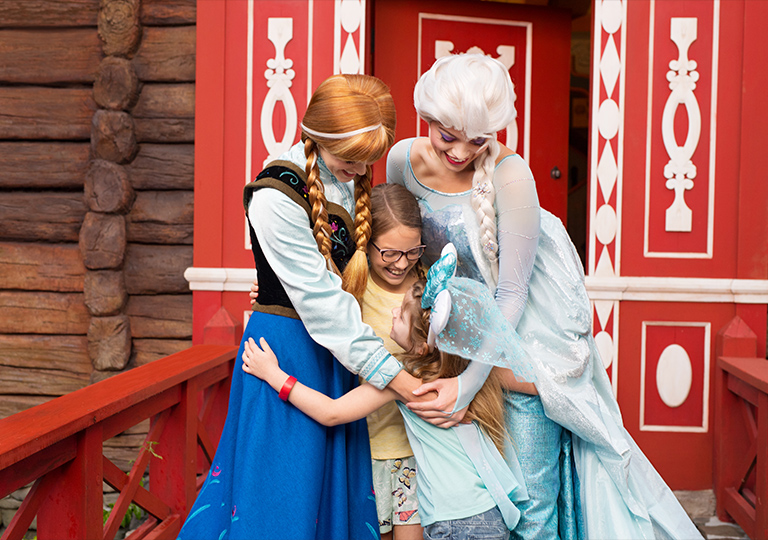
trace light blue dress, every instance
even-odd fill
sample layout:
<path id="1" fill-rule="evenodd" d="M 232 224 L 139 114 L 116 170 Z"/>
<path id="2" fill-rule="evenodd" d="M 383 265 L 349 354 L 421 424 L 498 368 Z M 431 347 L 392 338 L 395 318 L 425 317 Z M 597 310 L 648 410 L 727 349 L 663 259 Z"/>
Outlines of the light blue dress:
<path id="1" fill-rule="evenodd" d="M 692 539 L 702 538 L 682 507 L 623 426 L 619 408 L 593 338 L 591 306 L 584 285 L 583 267 L 560 220 L 538 207 L 532 173 L 521 157 L 513 154 L 496 165 L 494 180 L 500 263 L 496 302 L 522 339 L 533 362 L 538 396 L 507 393 L 509 430 L 515 443 L 531 501 L 518 505 L 523 515 L 513 534 L 518 538 L 650 539 L 655 538 Z M 456 245 L 459 261 L 457 275 L 489 282 L 490 268 L 482 252 L 476 219 L 470 203 L 471 191 L 454 194 L 441 193 L 420 183 L 411 168 L 410 151 L 415 138 L 398 142 L 388 154 L 387 181 L 403 184 L 418 198 L 422 210 L 426 265 L 435 261 L 446 242 Z"/>
<path id="2" fill-rule="evenodd" d="M 463 519 L 486 512 L 494 507 L 498 507 L 506 525 L 511 531 L 516 525 L 520 517 L 519 504 L 527 499 L 527 493 L 519 466 L 509 467 L 493 443 L 475 422 L 458 425 L 448 429 L 439 428 L 421 419 L 401 403 L 397 402 L 403 416 L 409 440 L 418 465 L 418 482 L 417 487 L 421 525 L 427 526 L 436 522 Z M 515 449 L 511 447 L 504 450 L 509 463 L 517 464 Z"/>

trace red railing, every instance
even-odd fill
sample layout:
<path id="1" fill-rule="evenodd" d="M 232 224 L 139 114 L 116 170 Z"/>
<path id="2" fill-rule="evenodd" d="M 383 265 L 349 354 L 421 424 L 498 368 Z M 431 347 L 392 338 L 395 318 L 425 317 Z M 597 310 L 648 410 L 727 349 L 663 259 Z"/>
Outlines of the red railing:
<path id="1" fill-rule="evenodd" d="M 768 360 L 756 356 L 756 336 L 740 317 L 736 317 L 718 333 L 716 345 L 717 363 L 715 373 L 715 430 L 714 434 L 715 488 L 718 518 L 725 521 L 734 520 L 752 540 L 768 540 Z"/>
<path id="2" fill-rule="evenodd" d="M 1 540 L 21 540 L 37 515 L 37 539 L 113 539 L 130 504 L 134 503 L 145 510 L 149 517 L 131 536 L 132 540 L 175 538 L 198 490 L 198 475 L 210 465 L 226 414 L 232 366 L 238 348 L 225 345 L 198 345 L 0 420 L 0 499 L 31 482 L 35 482 L 3 535 Z M 146 420 L 151 418 L 149 431 L 129 473 L 125 473 L 103 454 L 103 442 Z M 103 518 L 103 481 L 120 493 L 105 524 Z M 148 466 L 149 470 L 149 489 L 139 484 Z"/>

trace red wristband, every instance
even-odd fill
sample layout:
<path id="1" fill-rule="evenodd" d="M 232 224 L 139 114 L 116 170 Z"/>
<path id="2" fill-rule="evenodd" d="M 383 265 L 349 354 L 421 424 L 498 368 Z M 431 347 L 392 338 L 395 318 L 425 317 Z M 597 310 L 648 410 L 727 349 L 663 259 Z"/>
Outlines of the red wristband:
<path id="1" fill-rule="evenodd" d="M 289 376 L 285 382 L 279 393 L 279 398 L 284 401 L 287 401 L 290 393 L 292 390 L 297 380 L 294 376 Z"/>

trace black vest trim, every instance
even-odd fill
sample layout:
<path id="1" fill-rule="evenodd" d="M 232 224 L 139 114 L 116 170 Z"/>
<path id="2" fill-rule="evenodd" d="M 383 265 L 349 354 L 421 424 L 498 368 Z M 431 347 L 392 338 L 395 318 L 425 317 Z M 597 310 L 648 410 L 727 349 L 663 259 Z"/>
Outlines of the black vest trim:
<path id="1" fill-rule="evenodd" d="M 257 177 L 254 181 L 245 186 L 243 200 L 247 216 L 248 206 L 254 191 L 265 188 L 278 189 L 305 210 L 311 220 L 311 208 L 309 202 L 309 192 L 304 171 L 290 161 L 272 161 Z M 253 308 L 256 311 L 274 314 L 299 319 L 281 283 L 267 262 L 254 231 L 248 222 L 253 254 L 259 281 L 259 298 Z M 329 202 L 327 206 L 329 224 L 331 228 L 332 247 L 331 256 L 338 269 L 342 271 L 354 253 L 355 247 L 352 231 L 353 223 L 349 215 L 341 205 Z"/>

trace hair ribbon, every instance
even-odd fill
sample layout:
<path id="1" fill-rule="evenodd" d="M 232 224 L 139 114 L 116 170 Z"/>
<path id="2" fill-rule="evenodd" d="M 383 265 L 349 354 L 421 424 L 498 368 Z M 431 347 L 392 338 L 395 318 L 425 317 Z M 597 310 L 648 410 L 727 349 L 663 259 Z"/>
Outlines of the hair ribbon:
<path id="1" fill-rule="evenodd" d="M 340 133 L 329 133 L 317 131 L 309 128 L 302 123 L 300 123 L 301 129 L 310 135 L 328 139 L 342 139 L 379 129 L 382 125 L 381 123 L 351 131 Z"/>
<path id="2" fill-rule="evenodd" d="M 427 341 L 430 351 L 434 349 L 437 336 L 445 327 L 449 319 L 451 308 L 451 295 L 447 288 L 448 281 L 455 276 L 457 261 L 457 253 L 455 247 L 452 243 L 448 243 L 443 249 L 440 258 L 429 269 L 426 286 L 422 295 L 421 305 L 423 309 L 431 308 L 430 322 Z"/>

